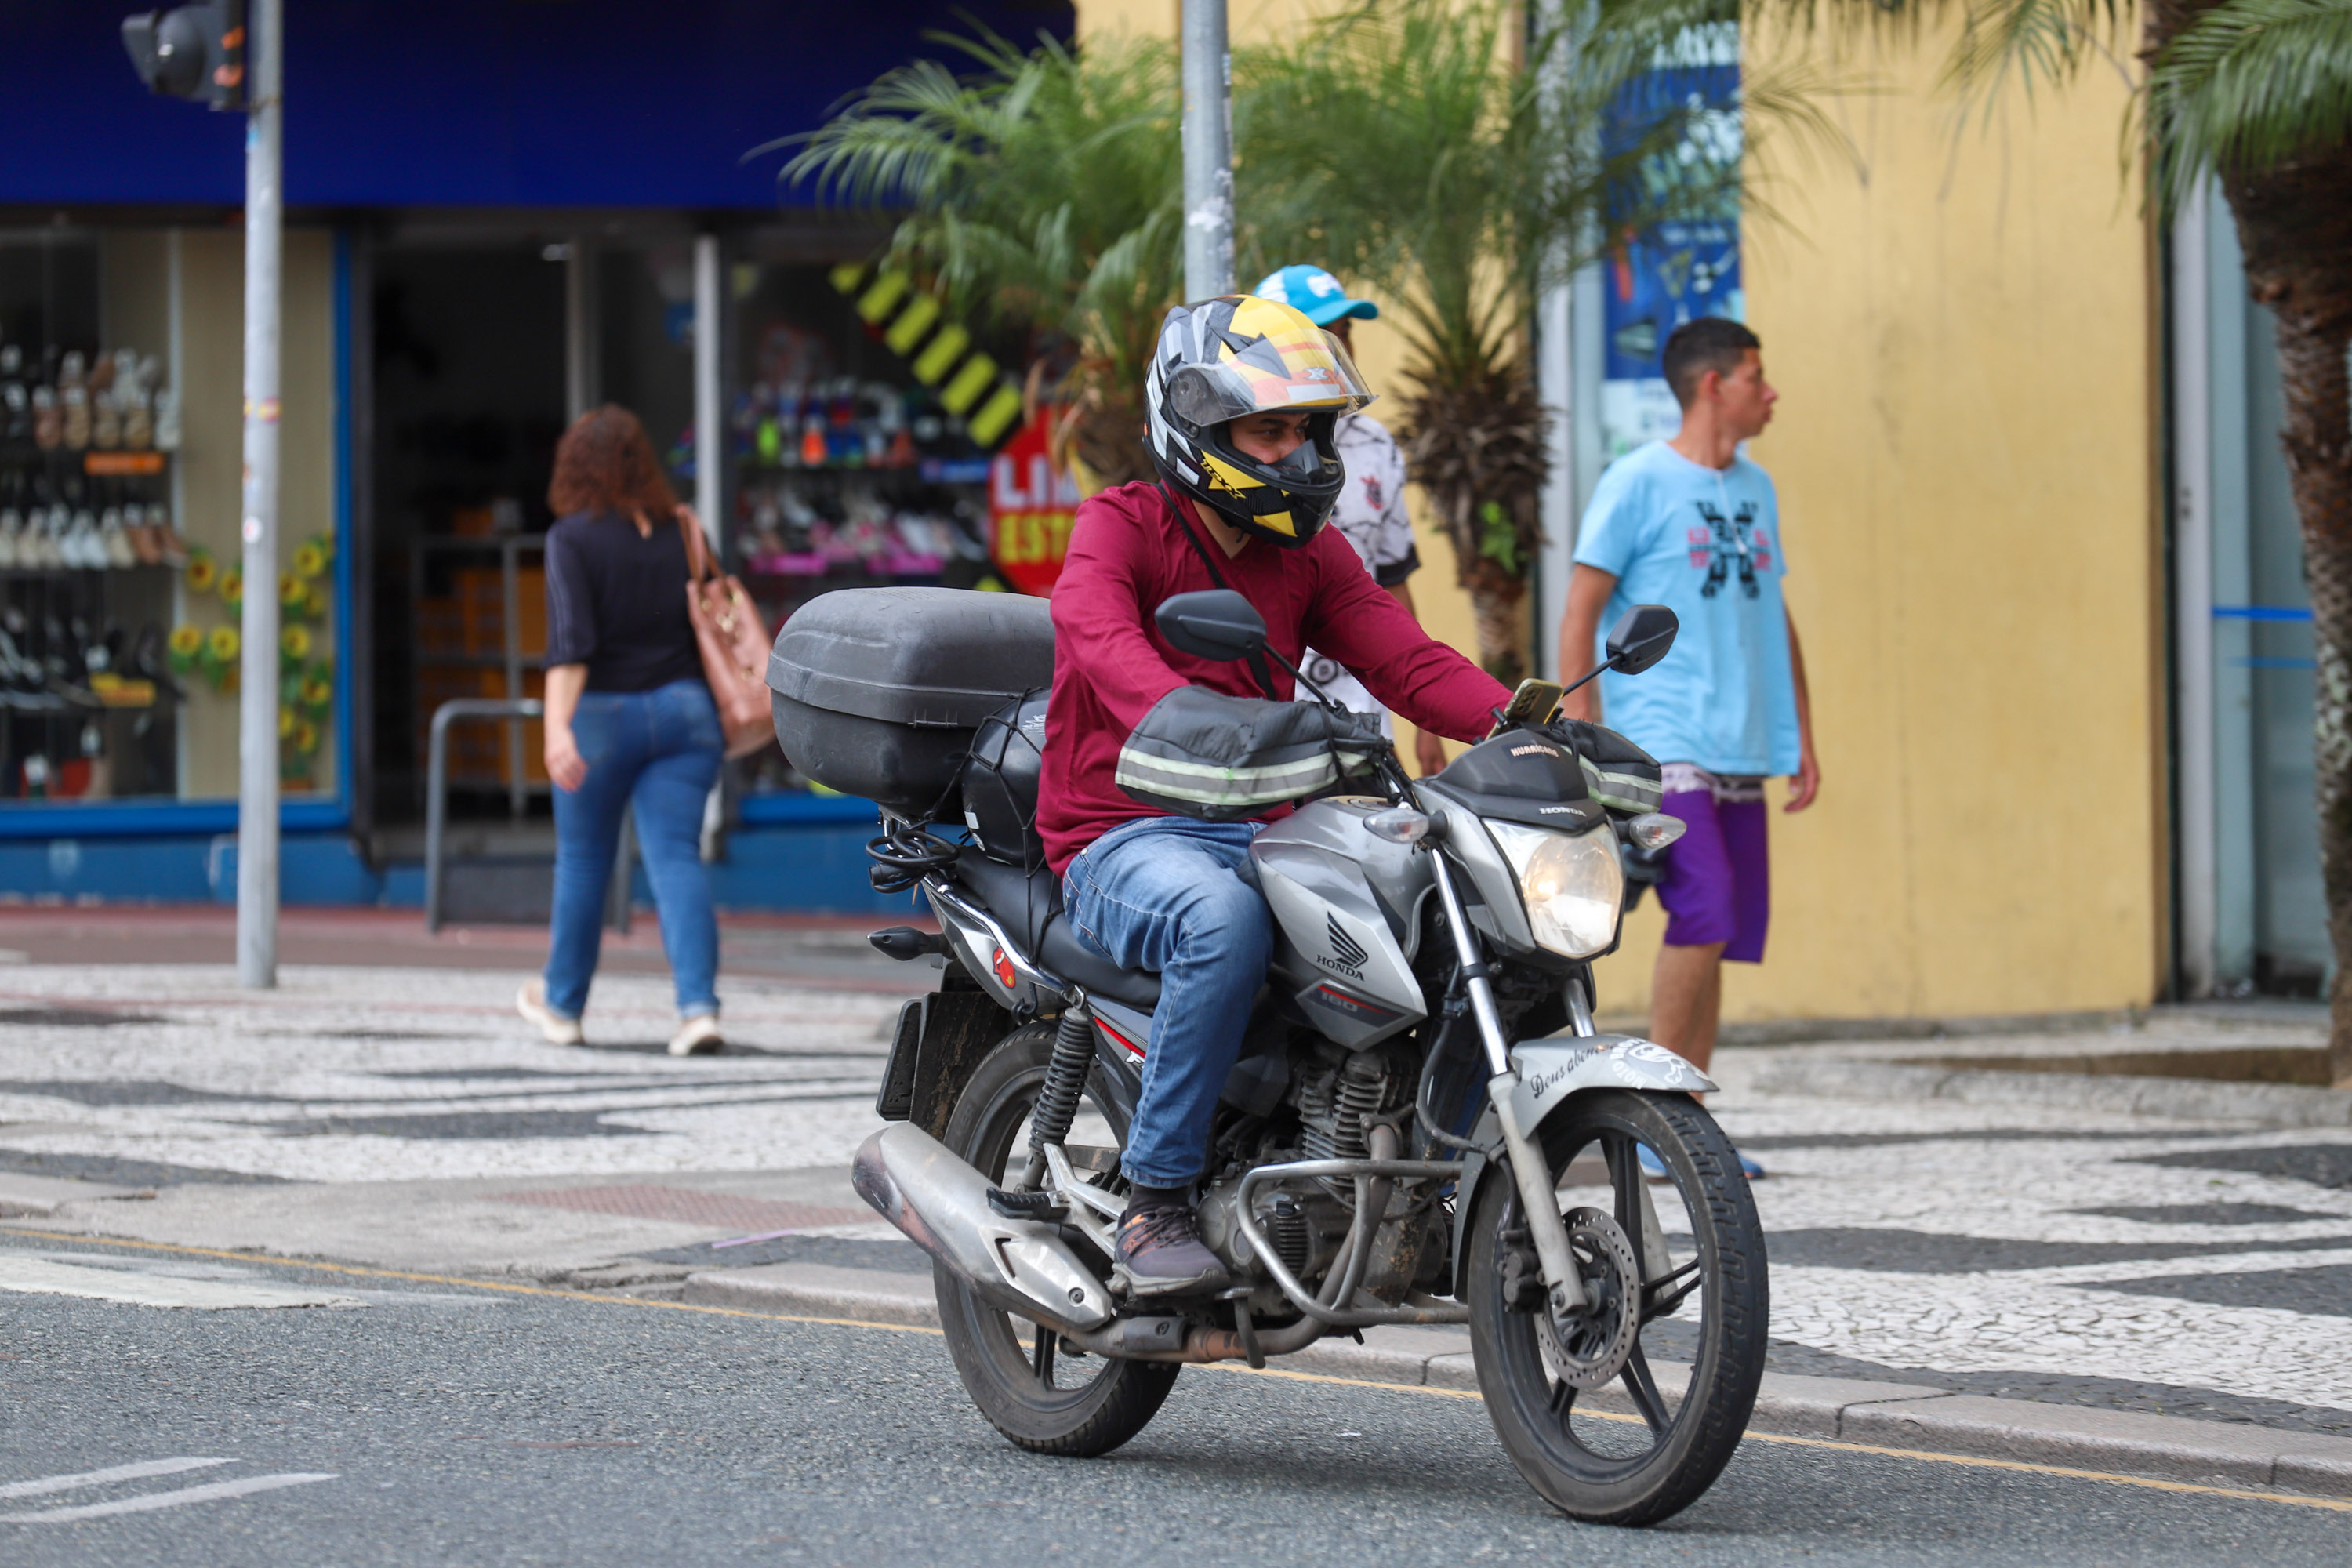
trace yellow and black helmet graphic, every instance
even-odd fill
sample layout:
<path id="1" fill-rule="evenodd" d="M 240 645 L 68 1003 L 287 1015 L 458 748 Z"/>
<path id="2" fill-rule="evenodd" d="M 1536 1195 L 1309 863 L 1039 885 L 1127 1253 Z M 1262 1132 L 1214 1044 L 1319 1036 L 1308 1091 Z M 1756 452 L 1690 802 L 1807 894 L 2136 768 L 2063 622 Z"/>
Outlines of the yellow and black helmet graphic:
<path id="1" fill-rule="evenodd" d="M 1369 404 L 1374 396 L 1338 342 L 1293 307 L 1251 296 L 1223 296 L 1171 310 L 1146 374 L 1148 437 L 1156 465 L 1166 481 L 1246 532 L 1287 548 L 1304 545 L 1323 527 L 1337 502 L 1345 477 L 1333 437 L 1338 417 Z M 1307 414 L 1306 442 L 1280 461 L 1266 463 L 1242 452 L 1230 440 L 1231 423 L 1255 414 Z"/>

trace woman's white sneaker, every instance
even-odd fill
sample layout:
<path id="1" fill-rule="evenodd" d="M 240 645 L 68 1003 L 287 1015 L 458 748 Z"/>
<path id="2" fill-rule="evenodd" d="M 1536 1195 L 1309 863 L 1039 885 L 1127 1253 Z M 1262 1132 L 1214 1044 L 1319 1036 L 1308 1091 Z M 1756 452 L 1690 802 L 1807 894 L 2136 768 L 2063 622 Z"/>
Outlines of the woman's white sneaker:
<path id="1" fill-rule="evenodd" d="M 543 980 L 533 979 L 523 985 L 517 996 L 517 1009 L 520 1016 L 539 1027 L 544 1038 L 551 1045 L 578 1046 L 585 1042 L 580 1021 L 557 1015 L 545 1004 Z"/>
<path id="2" fill-rule="evenodd" d="M 723 1035 L 716 1015 L 702 1015 L 685 1020 L 667 1047 L 669 1055 L 679 1057 L 719 1053 L 724 1043 Z"/>

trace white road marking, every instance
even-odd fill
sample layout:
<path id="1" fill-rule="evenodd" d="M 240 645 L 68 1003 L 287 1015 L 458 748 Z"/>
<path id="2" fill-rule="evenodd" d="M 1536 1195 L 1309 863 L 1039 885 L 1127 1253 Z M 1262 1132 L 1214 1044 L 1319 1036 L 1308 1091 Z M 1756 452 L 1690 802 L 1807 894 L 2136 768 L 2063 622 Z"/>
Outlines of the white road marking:
<path id="1" fill-rule="evenodd" d="M 128 1513 L 148 1511 L 237 1497 L 339 1478 L 333 1473 L 282 1473 L 202 1485 L 173 1491 L 151 1494 L 97 1504 L 67 1506 L 27 1512 L 0 1514 L 0 1522 L 32 1523 L 62 1523 Z"/>
<path id="2" fill-rule="evenodd" d="M 154 1307 L 205 1310 L 323 1307 L 364 1307 L 366 1303 L 346 1293 L 260 1279 L 235 1282 L 173 1278 L 62 1264 L 20 1255 L 0 1255 L 0 1290 L 62 1295 Z"/>
<path id="3" fill-rule="evenodd" d="M 178 1473 L 235 1462 L 229 1458 L 183 1457 L 0 1485 L 0 1500 L 46 1494 L 116 1482 Z"/>

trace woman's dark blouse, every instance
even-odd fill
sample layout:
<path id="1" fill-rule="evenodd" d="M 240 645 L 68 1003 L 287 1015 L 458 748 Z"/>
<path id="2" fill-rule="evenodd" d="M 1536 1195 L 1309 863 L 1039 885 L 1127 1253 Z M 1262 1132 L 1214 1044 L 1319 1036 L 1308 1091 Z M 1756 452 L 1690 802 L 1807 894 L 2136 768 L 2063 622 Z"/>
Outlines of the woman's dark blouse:
<path id="1" fill-rule="evenodd" d="M 609 514 L 573 513 L 558 521 L 548 533 L 545 556 L 549 665 L 585 664 L 589 691 L 639 692 L 687 679 L 702 679 L 701 660 L 687 606 L 688 567 L 684 542 L 675 521 L 656 521 L 649 536 L 641 536 L 633 519 Z"/>

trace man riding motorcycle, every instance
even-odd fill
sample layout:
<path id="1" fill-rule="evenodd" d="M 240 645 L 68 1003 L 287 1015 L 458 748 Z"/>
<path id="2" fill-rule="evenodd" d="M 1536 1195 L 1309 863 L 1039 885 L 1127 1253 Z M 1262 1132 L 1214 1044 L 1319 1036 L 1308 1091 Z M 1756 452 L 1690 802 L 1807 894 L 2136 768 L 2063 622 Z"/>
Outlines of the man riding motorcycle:
<path id="1" fill-rule="evenodd" d="M 1345 479 L 1333 437 L 1338 417 L 1373 400 L 1344 349 L 1297 309 L 1264 299 L 1226 295 L 1171 310 L 1145 373 L 1150 445 L 1160 479 L 1108 489 L 1081 503 L 1051 607 L 1056 640 L 1037 822 L 1077 936 L 1118 965 L 1160 972 L 1162 994 L 1142 1070 L 1141 1092 L 1121 1162 L 1131 1193 L 1118 1226 L 1118 1272 L 1132 1294 L 1160 1295 L 1222 1289 L 1226 1271 L 1197 1235 L 1191 1188 L 1203 1173 L 1211 1120 L 1267 966 L 1273 929 L 1247 851 L 1258 829 L 1330 778 L 1332 752 L 1384 745 L 1375 720 L 1294 702 L 1290 675 L 1272 660 L 1215 663 L 1178 652 L 1155 627 L 1152 611 L 1171 595 L 1223 586 L 1241 592 L 1265 619 L 1269 647 L 1294 664 L 1309 644 L 1348 668 L 1381 702 L 1425 730 L 1466 742 L 1483 737 L 1510 692 L 1465 657 L 1428 637 L 1368 574 L 1344 537 L 1324 529 Z"/>

